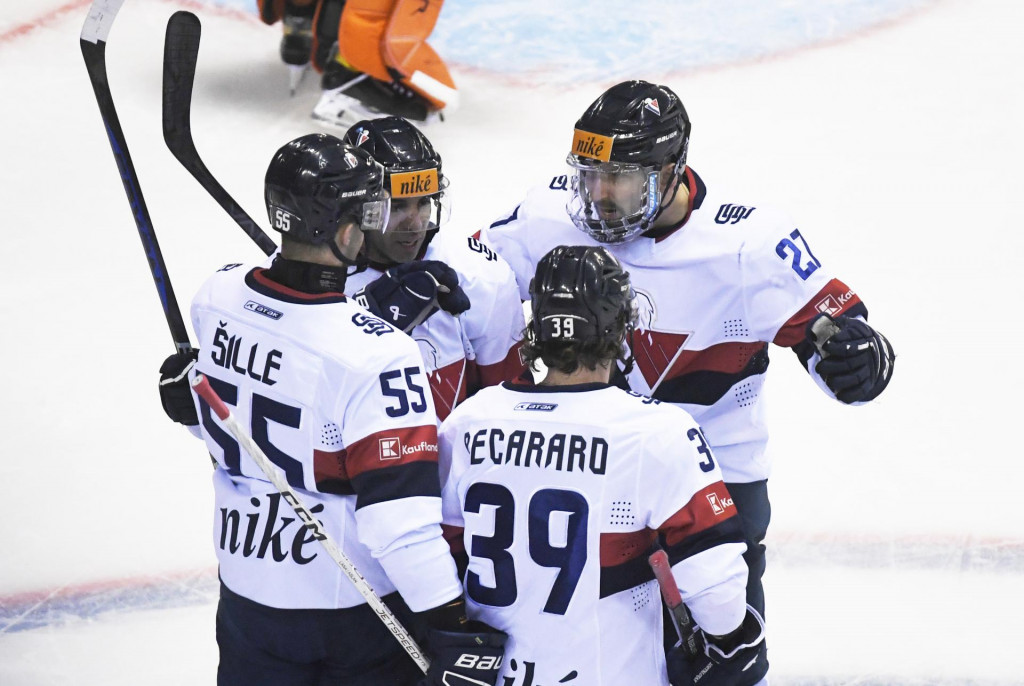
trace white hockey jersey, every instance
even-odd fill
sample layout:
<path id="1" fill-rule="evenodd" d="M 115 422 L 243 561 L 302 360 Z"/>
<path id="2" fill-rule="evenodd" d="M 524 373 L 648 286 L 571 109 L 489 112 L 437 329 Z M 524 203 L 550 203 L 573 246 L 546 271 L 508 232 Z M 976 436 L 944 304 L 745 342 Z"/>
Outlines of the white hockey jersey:
<path id="1" fill-rule="evenodd" d="M 771 464 L 765 450 L 768 436 L 761 393 L 768 362 L 768 342 L 792 348 L 826 393 L 831 394 L 812 369 L 820 358 L 805 336 L 806 324 L 818 314 L 866 316 L 866 310 L 855 292 L 830 275 L 811 251 L 803 235 L 784 214 L 705 184 L 689 167 L 684 175 L 690 191 L 690 212 L 683 226 L 657 238 L 640 237 L 624 244 L 605 246 L 624 264 L 636 293 L 640 321 L 632 341 L 636 364 L 628 379 L 631 390 L 682 406 L 701 424 L 714 449 L 727 482 L 749 482 L 768 478 Z M 481 241 L 493 247 L 513 268 L 524 300 L 538 261 L 557 245 L 600 245 L 572 224 L 564 207 L 569 196 L 567 176 L 560 176 L 530 191 L 525 200 L 509 215 L 480 232 Z"/>
<path id="2" fill-rule="evenodd" d="M 453 561 L 441 533 L 436 419 L 428 383 L 416 344 L 339 293 L 313 295 L 292 290 L 267 278 L 265 269 L 228 265 L 208 279 L 195 297 L 191 312 L 200 350 L 197 367 L 314 514 L 380 596 L 398 590 L 414 612 L 436 607 L 461 593 Z M 201 400 L 198 405 L 203 437 L 218 467 L 215 471 L 214 542 L 223 583 L 234 592 L 274 608 L 346 608 L 365 601 L 245 452 Z"/>
<path id="3" fill-rule="evenodd" d="M 680 409 L 606 384 L 531 387 L 504 384 L 483 390 L 462 404 L 443 422 L 439 439 L 445 529 L 454 551 L 462 543 L 470 561 L 464 581 L 469 614 L 509 633 L 500 683 L 512 686 L 575 684 L 591 686 L 666 685 L 660 594 L 647 559 L 659 536 L 668 553 L 679 588 L 696 621 L 709 632 L 720 634 L 735 630 L 744 614 L 747 573 L 739 519 L 713 456 L 697 424 Z"/>
<path id="4" fill-rule="evenodd" d="M 458 403 L 481 388 L 519 377 L 526 370 L 518 352 L 525 321 L 515 277 L 505 261 L 473 237 L 451 237 L 441 232 L 428 245 L 421 259 L 442 261 L 459 274 L 459 283 L 470 299 L 471 308 L 458 317 L 443 311 L 437 312 L 413 330 L 410 335 L 419 344 L 429 378 L 439 419 L 444 419 Z M 381 275 L 381 270 L 371 267 L 348 278 L 345 290 L 350 296 Z"/>

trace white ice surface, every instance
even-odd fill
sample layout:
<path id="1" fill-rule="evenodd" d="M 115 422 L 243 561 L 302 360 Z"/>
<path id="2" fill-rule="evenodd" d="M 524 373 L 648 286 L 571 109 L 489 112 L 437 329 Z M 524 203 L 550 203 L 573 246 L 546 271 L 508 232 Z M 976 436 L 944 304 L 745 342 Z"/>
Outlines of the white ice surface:
<path id="1" fill-rule="evenodd" d="M 703 67 L 630 62 L 600 80 L 568 81 L 555 60 L 505 70 L 455 49 L 460 20 L 446 13 L 486 5 L 452 1 L 437 30 L 450 49 L 463 106 L 446 123 L 429 131 L 453 183 L 453 222 L 446 230 L 469 233 L 513 206 L 528 186 L 560 172 L 574 119 L 604 87 L 629 76 L 663 80 L 681 95 L 694 123 L 689 162 L 702 174 L 748 190 L 790 211 L 819 258 L 862 296 L 899 355 L 894 381 L 878 402 L 852 409 L 825 399 L 785 351 L 774 350 L 769 385 L 775 467 L 767 585 L 774 684 L 1024 684 L 1024 452 L 1019 443 L 1024 380 L 1014 278 L 1024 252 L 1018 197 L 1024 153 L 1024 5 L 1010 0 L 941 0 L 909 4 L 888 20 L 781 42 L 723 65 L 711 45 Z M 0 267 L 2 393 L 0 397 L 0 615 L 0 685 L 213 683 L 215 669 L 209 464 L 199 443 L 163 417 L 156 395 L 156 366 L 173 350 L 78 48 L 87 1 L 39 0 L 0 5 L 0 74 L 5 255 Z M 258 222 L 265 223 L 260 185 L 269 156 L 283 142 L 318 128 L 307 118 L 318 91 L 310 75 L 292 100 L 276 53 L 279 34 L 228 5 L 220 9 L 182 0 L 127 0 L 110 35 L 107 57 L 113 96 L 181 307 L 209 272 L 225 262 L 255 260 L 262 254 L 166 151 L 162 141 L 160 107 L 163 29 L 172 11 L 191 8 L 204 22 L 193 114 L 195 141 L 209 168 Z M 742 2 L 694 3 L 695 11 L 718 6 L 717 28 L 724 43 L 750 41 Z M 564 12 L 563 41 L 574 41 L 573 22 L 597 21 L 601 12 Z M 649 39 L 661 51 L 683 20 L 655 25 Z M 599 67 L 630 53 L 590 40 Z M 517 41 L 505 34 L 494 44 L 515 64 Z M 180 584 L 190 605 L 174 607 L 163 591 Z M 74 598 L 114 598 L 90 613 Z M 786 10 L 799 2 L 751 3 Z M 47 606 L 57 610 L 29 629 Z"/>

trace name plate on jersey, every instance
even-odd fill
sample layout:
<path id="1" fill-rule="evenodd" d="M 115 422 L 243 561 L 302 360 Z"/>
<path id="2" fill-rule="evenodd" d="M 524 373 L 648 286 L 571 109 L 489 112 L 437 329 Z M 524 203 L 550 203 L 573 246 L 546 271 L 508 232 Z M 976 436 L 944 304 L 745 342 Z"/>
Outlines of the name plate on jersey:
<path id="1" fill-rule="evenodd" d="M 390 174 L 391 184 L 390 192 L 393 199 L 399 198 L 416 197 L 434 194 L 439 191 L 438 174 L 437 168 Z"/>
<path id="2" fill-rule="evenodd" d="M 597 134 L 579 129 L 575 129 L 572 147 L 572 154 L 597 160 L 604 162 L 610 161 L 613 144 L 613 138 Z"/>

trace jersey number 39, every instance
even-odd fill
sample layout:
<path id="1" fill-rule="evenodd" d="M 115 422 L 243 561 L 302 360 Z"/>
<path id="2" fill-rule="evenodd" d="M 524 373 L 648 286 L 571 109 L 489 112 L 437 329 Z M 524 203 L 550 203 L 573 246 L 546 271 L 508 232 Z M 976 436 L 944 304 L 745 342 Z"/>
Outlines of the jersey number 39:
<path id="1" fill-rule="evenodd" d="M 470 570 L 467 575 L 466 590 L 471 599 L 483 605 L 505 607 L 514 603 L 518 595 L 518 588 L 514 557 L 509 550 L 517 536 L 527 534 L 529 559 L 538 566 L 559 569 L 543 609 L 548 614 L 565 615 L 587 560 L 587 527 L 589 507 L 585 498 L 577 492 L 558 489 L 543 489 L 533 494 L 528 503 L 527 531 L 516 532 L 515 504 L 513 494 L 503 485 L 477 481 L 467 490 L 464 511 L 472 513 L 493 512 L 493 536 L 472 535 L 467 551 L 471 558 L 490 560 L 493 570 L 493 586 L 485 585 L 478 574 Z M 555 512 L 565 524 L 565 541 L 551 541 L 551 519 Z"/>

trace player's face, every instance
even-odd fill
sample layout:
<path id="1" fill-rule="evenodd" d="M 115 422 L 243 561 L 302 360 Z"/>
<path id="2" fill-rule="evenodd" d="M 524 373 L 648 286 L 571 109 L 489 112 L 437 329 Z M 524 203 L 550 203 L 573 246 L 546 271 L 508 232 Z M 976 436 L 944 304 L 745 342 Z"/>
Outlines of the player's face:
<path id="1" fill-rule="evenodd" d="M 366 242 L 367 257 L 373 261 L 385 263 L 405 263 L 417 258 L 431 223 L 433 204 L 430 197 L 413 198 L 396 199 L 391 202 L 389 222 L 385 231 L 381 234 L 368 234 Z"/>
<path id="2" fill-rule="evenodd" d="M 644 205 L 647 174 L 643 169 L 635 169 L 627 171 L 610 171 L 597 168 L 580 170 L 579 175 L 581 193 L 587 198 L 598 220 L 609 222 L 621 220 L 638 212 Z"/>

